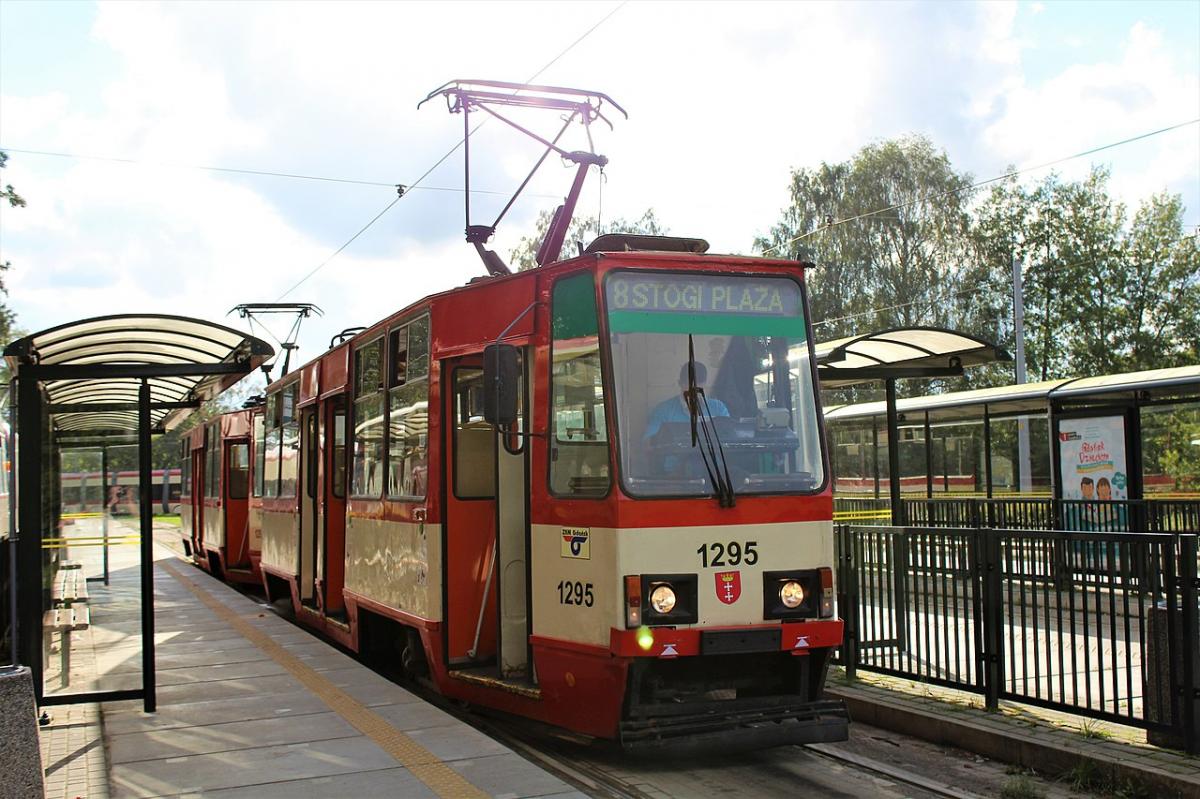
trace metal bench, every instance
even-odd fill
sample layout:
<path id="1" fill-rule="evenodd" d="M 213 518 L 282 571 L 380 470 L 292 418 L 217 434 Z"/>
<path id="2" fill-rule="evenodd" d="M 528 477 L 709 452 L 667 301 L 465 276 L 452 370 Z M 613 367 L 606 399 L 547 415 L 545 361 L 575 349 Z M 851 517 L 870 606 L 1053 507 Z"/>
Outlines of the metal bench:
<path id="1" fill-rule="evenodd" d="M 90 607 L 86 604 L 89 600 L 86 578 L 79 563 L 74 561 L 64 561 L 59 564 L 51 590 L 52 609 L 46 611 L 43 617 L 45 651 L 49 654 L 52 634 L 56 632 L 60 633 L 60 683 L 63 688 L 69 685 L 70 665 L 70 632 L 88 629 L 90 625 Z"/>
<path id="2" fill-rule="evenodd" d="M 89 597 L 86 580 L 81 569 L 75 568 L 68 568 L 60 570 L 52 588 L 51 595 L 52 603 L 56 606 L 70 606 L 76 603 L 84 603 L 88 601 Z"/>

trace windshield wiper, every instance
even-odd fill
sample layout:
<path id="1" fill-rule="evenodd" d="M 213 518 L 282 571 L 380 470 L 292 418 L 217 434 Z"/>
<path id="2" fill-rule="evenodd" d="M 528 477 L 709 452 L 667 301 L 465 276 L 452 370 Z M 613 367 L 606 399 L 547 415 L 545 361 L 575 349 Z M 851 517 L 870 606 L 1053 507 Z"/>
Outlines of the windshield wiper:
<path id="1" fill-rule="evenodd" d="M 697 385 L 693 336 L 688 334 L 688 386 L 685 399 L 689 414 L 692 447 L 699 450 L 720 507 L 734 507 L 736 500 L 730 472 L 704 389 Z M 699 441 L 703 435 L 703 444 Z"/>

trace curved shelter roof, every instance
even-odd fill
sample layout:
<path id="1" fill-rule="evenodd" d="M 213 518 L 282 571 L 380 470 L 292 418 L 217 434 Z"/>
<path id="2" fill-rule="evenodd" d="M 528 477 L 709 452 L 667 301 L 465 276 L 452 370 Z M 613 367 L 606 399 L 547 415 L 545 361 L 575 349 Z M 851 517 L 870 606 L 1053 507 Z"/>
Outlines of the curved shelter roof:
<path id="1" fill-rule="evenodd" d="M 15 375 L 40 381 L 55 428 L 66 433 L 137 431 L 139 392 L 144 381 L 150 393 L 152 427 L 166 430 L 202 402 L 220 393 L 275 354 L 266 342 L 236 330 L 199 319 L 169 315 L 133 314 L 98 317 L 67 323 L 11 342 L 3 351 Z"/>
<path id="2" fill-rule="evenodd" d="M 896 404 L 899 414 L 928 412 L 931 420 L 944 422 L 982 418 L 984 405 L 992 416 L 1045 412 L 1051 402 L 1087 403 L 1134 399 L 1157 400 L 1177 398 L 1193 401 L 1200 397 L 1200 365 L 1093 377 L 1061 379 L 899 399 Z M 829 421 L 844 421 L 885 416 L 887 403 L 878 401 L 828 408 L 824 417 Z"/>
<path id="3" fill-rule="evenodd" d="M 888 329 L 817 344 L 815 348 L 819 376 L 823 389 L 888 378 L 957 376 L 966 367 L 1001 361 L 1010 361 L 1011 357 L 1005 350 L 985 340 L 960 332 L 930 327 L 908 327 Z"/>

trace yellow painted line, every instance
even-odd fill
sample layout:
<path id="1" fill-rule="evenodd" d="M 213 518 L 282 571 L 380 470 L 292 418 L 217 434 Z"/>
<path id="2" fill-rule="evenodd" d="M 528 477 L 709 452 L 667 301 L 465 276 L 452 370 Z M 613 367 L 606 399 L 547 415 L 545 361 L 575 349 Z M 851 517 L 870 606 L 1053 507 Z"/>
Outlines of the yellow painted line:
<path id="1" fill-rule="evenodd" d="M 191 592 L 219 618 L 273 659 L 336 713 L 390 754 L 440 797 L 447 799 L 484 799 L 489 796 L 449 767 L 431 752 L 397 729 L 384 719 L 334 685 L 267 635 L 241 618 L 227 606 L 219 602 L 169 563 L 161 562 L 161 566 Z"/>
<path id="2" fill-rule="evenodd" d="M 93 536 L 74 536 L 47 538 L 42 539 L 43 543 L 65 543 L 89 541 L 112 541 L 120 539 L 140 539 L 140 534 L 134 533 L 123 533 L 106 536 L 101 535 Z"/>
<path id="3" fill-rule="evenodd" d="M 105 545 L 103 541 L 90 543 L 78 543 L 71 541 L 61 543 L 42 543 L 42 549 L 62 549 L 80 547 L 96 547 Z M 111 546 L 131 546 L 136 545 L 140 542 L 136 539 L 130 540 L 110 539 L 108 545 Z"/>
<path id="4" fill-rule="evenodd" d="M 61 518 L 68 519 L 97 518 L 101 517 L 103 514 L 99 512 L 80 512 L 78 513 L 65 513 L 61 515 Z"/>

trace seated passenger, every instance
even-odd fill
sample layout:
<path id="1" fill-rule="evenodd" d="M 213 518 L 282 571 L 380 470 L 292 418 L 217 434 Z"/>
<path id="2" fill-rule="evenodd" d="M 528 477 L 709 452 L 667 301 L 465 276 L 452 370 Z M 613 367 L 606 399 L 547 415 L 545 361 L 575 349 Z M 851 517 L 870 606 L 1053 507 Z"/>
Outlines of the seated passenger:
<path id="1" fill-rule="evenodd" d="M 657 435 L 664 424 L 673 423 L 690 423 L 690 416 L 685 397 L 689 386 L 688 375 L 688 364 L 686 363 L 681 367 L 679 379 L 680 393 L 669 397 L 654 408 L 649 417 L 643 439 L 647 440 Z M 729 410 L 721 400 L 707 397 L 707 410 L 713 416 L 729 416 Z M 707 369 L 703 363 L 695 362 L 695 378 L 697 387 L 703 387 L 707 379 Z M 701 412 L 705 410 L 702 405 Z"/>

